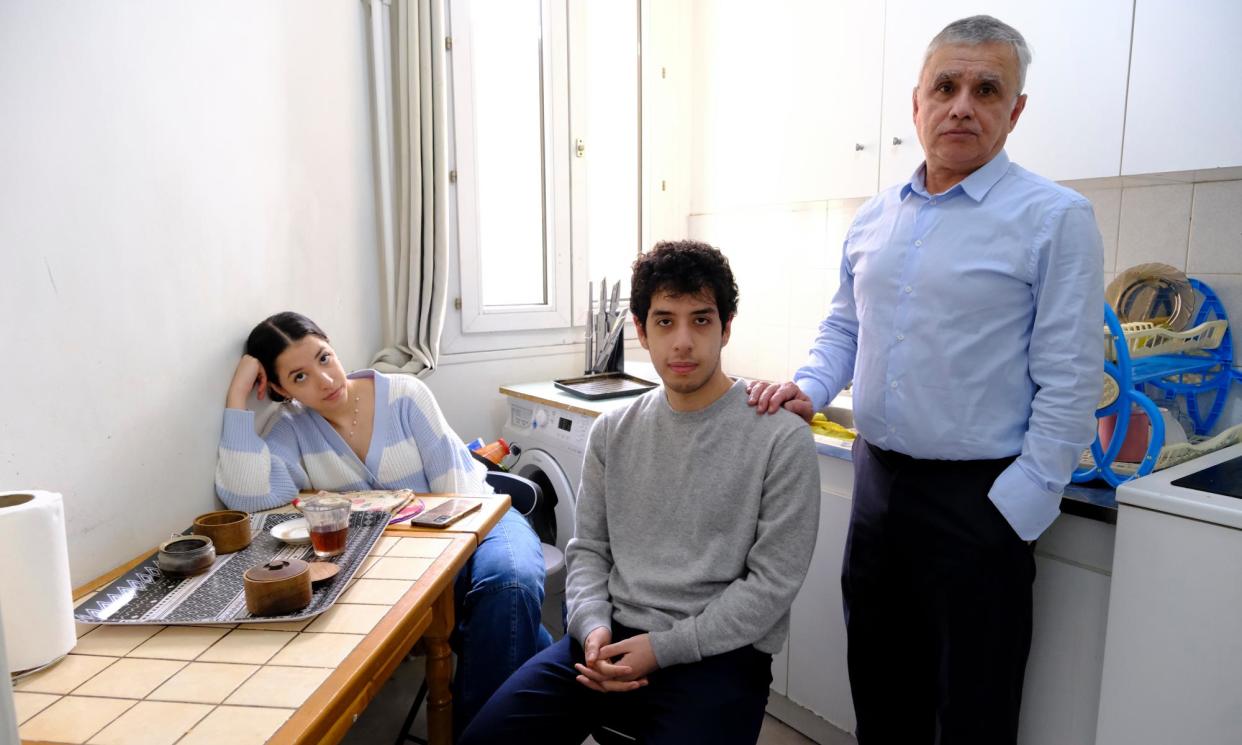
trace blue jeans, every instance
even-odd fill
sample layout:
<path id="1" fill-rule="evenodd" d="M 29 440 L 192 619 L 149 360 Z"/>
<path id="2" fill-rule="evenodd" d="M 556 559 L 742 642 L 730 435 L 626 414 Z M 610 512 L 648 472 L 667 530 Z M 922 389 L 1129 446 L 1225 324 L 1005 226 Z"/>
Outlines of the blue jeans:
<path id="1" fill-rule="evenodd" d="M 495 690 L 527 660 L 552 643 L 551 635 L 541 626 L 541 607 L 544 596 L 545 567 L 539 539 L 524 518 L 511 508 L 483 540 L 456 578 L 454 587 L 457 622 L 451 641 L 458 658 L 453 687 L 454 731 L 461 732 Z"/>

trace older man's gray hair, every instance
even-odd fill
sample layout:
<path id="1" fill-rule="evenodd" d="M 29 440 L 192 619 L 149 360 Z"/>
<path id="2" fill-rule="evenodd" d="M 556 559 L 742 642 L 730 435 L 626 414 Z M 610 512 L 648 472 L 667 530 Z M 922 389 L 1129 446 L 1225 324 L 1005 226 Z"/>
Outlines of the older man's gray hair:
<path id="1" fill-rule="evenodd" d="M 992 43 L 1007 43 L 1013 46 L 1019 64 L 1019 83 L 1017 96 L 1024 90 L 1027 68 L 1032 58 L 1031 52 L 1023 36 L 1014 28 L 991 16 L 985 15 L 976 15 L 952 22 L 933 38 L 926 51 L 923 62 L 924 67 L 930 58 L 940 47 L 948 45 L 978 45 Z"/>

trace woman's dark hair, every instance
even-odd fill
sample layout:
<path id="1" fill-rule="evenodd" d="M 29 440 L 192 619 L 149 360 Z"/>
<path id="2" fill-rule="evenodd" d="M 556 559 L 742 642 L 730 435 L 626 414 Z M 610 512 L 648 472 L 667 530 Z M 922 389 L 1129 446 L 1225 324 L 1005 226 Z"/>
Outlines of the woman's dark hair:
<path id="1" fill-rule="evenodd" d="M 247 338 L 245 345 L 245 353 L 256 358 L 263 366 L 268 382 L 268 393 L 273 401 L 282 402 L 286 399 L 274 390 L 273 384 L 278 378 L 275 368 L 275 360 L 286 348 L 308 336 L 313 336 L 328 342 L 328 336 L 310 319 L 298 313 L 286 311 L 270 316 L 255 327 Z"/>
<path id="2" fill-rule="evenodd" d="M 736 313 L 738 302 L 738 289 L 727 259 L 718 249 L 701 242 L 685 240 L 660 242 L 649 252 L 640 256 L 633 264 L 630 300 L 631 309 L 644 329 L 652 298 L 656 292 L 664 292 L 676 296 L 696 296 L 711 293 L 716 305 L 722 326 L 726 325 Z"/>

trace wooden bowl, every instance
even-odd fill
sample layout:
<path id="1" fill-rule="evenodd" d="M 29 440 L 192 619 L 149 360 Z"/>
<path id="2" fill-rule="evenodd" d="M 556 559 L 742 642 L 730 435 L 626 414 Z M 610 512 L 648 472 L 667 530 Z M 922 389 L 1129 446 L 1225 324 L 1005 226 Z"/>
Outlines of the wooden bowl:
<path id="1" fill-rule="evenodd" d="M 194 534 L 207 536 L 212 539 L 217 554 L 232 553 L 243 549 L 250 545 L 252 539 L 250 517 L 249 513 L 233 510 L 226 510 L 206 513 L 195 518 L 192 530 Z"/>
<path id="2" fill-rule="evenodd" d="M 244 590 L 247 608 L 250 613 L 259 616 L 281 615 L 294 612 L 309 605 L 312 598 L 311 573 L 307 562 L 297 559 L 272 559 L 268 563 L 252 567 L 244 573 Z"/>

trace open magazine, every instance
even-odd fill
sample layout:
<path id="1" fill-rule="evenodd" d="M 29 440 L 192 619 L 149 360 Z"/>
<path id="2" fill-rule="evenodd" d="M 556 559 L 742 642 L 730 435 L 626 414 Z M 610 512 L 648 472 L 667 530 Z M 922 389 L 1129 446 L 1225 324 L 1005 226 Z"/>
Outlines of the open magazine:
<path id="1" fill-rule="evenodd" d="M 426 506 L 422 500 L 417 497 L 414 491 L 408 490 L 372 490 L 334 493 L 320 492 L 322 494 L 331 494 L 349 499 L 352 505 L 350 509 L 354 512 L 388 512 L 391 516 L 389 525 L 409 520 L 423 512 Z M 299 500 L 294 500 L 295 507 Z"/>

